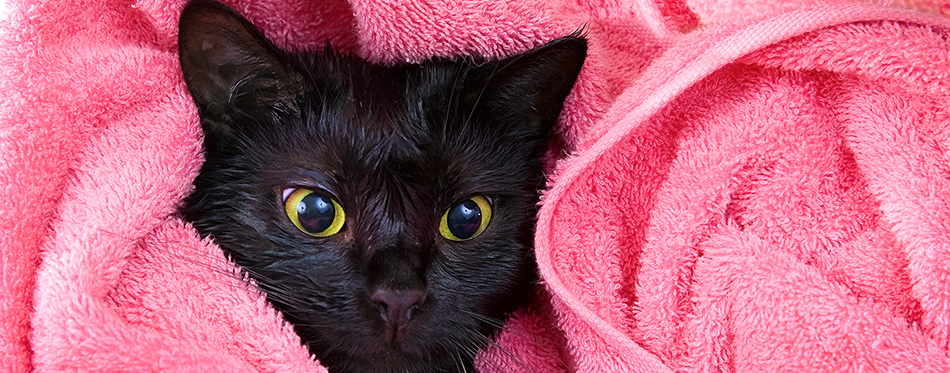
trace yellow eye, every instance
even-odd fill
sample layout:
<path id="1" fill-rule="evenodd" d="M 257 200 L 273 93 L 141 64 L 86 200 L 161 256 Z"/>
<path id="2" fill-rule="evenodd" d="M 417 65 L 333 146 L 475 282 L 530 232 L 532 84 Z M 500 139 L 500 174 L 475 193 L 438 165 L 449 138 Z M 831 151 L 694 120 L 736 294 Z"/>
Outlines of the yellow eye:
<path id="1" fill-rule="evenodd" d="M 328 237 L 340 232 L 345 222 L 344 210 L 337 202 L 325 194 L 307 189 L 300 188 L 298 189 L 288 189 L 284 191 L 284 208 L 287 216 L 293 224 L 303 232 L 316 237 Z"/>
<path id="2" fill-rule="evenodd" d="M 471 239 L 482 233 L 487 227 L 491 219 L 492 209 L 491 205 L 487 198 L 479 195 L 468 199 L 457 204 L 449 208 L 442 216 L 439 229 L 440 234 L 447 239 L 454 241 L 463 241 Z"/>

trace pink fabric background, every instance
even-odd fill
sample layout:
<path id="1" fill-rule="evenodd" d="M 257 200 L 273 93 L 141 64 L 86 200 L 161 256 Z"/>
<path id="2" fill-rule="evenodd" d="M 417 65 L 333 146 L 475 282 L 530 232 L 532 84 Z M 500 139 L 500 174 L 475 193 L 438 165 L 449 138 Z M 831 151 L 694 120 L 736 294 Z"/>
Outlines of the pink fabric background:
<path id="1" fill-rule="evenodd" d="M 461 54 L 496 56 L 519 52 L 584 27 L 591 40 L 590 56 L 558 125 L 559 147 L 552 158 L 550 188 L 543 200 L 536 240 L 543 301 L 513 316 L 497 342 L 505 351 L 488 348 L 477 359 L 482 371 L 588 372 L 949 370 L 950 327 L 950 120 L 948 110 L 950 8 L 936 1 L 901 1 L 889 6 L 807 1 L 562 1 L 524 0 L 372 1 L 229 0 L 281 46 L 318 47 L 326 42 L 384 64 Z M 212 242 L 204 242 L 174 214 L 202 160 L 196 112 L 181 79 L 176 53 L 177 18 L 184 1 L 13 0 L 9 22 L 0 25 L 0 306 L 0 371 L 325 371 L 307 353 L 291 330 Z"/>

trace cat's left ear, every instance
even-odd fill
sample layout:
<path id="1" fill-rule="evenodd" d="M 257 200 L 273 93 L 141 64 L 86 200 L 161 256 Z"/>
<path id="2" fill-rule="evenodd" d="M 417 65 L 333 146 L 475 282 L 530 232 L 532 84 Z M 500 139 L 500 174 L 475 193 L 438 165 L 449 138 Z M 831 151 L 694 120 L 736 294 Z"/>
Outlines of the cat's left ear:
<path id="1" fill-rule="evenodd" d="M 510 119 L 536 127 L 540 135 L 546 135 L 557 119 L 563 106 L 563 102 L 573 87 L 587 55 L 587 40 L 580 36 L 574 35 L 558 39 L 522 54 L 479 67 L 480 75 L 489 77 L 485 93 L 488 97 L 482 97 L 478 100 L 488 99 L 491 110 L 504 119 Z"/>
<path id="2" fill-rule="evenodd" d="M 296 93 L 295 87 L 299 82 L 299 76 L 281 61 L 281 52 L 253 25 L 236 11 L 216 1 L 196 0 L 187 4 L 182 13 L 179 24 L 179 57 L 186 84 L 203 116 L 215 120 L 225 120 L 239 108 L 244 111 L 250 108 L 263 109 L 292 110 Z M 225 128 L 210 128 L 210 130 L 230 130 Z"/>

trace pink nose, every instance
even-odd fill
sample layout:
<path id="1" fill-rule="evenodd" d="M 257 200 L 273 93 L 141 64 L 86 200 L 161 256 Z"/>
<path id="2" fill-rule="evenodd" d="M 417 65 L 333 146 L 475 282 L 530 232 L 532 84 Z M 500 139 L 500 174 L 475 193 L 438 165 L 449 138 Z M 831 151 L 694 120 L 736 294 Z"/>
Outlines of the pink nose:
<path id="1" fill-rule="evenodd" d="M 402 328 L 407 324 L 413 312 L 418 305 L 424 301 L 426 295 L 424 291 L 419 289 L 395 290 L 380 288 L 372 292 L 369 298 L 380 307 L 383 319 L 395 330 Z"/>

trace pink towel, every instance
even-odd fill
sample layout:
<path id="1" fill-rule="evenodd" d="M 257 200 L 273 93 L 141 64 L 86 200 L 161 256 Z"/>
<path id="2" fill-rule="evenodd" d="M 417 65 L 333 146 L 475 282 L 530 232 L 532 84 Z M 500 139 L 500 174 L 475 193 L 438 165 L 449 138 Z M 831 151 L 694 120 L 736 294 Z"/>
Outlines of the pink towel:
<path id="1" fill-rule="evenodd" d="M 390 63 L 461 54 L 496 56 L 518 52 L 586 26 L 592 43 L 588 62 L 561 118 L 558 152 L 553 152 L 551 187 L 543 202 L 536 240 L 545 300 L 513 316 L 496 343 L 477 358 L 482 371 L 584 372 L 766 370 L 948 370 L 950 318 L 950 128 L 947 110 L 950 22 L 938 16 L 873 6 L 827 5 L 785 14 L 784 8 L 754 16 L 735 6 L 738 16 L 727 18 L 692 10 L 682 1 L 646 1 L 437 0 L 387 1 L 229 0 L 280 45 L 307 48 L 329 43 L 377 62 Z M 13 0 L 10 22 L 0 25 L 0 354 L 0 371 L 323 371 L 280 317 L 216 246 L 202 240 L 174 213 L 202 162 L 196 112 L 180 78 L 175 45 L 178 15 L 185 1 Z M 921 0 L 919 8 L 939 14 L 947 9 Z"/>
<path id="2" fill-rule="evenodd" d="M 659 371 L 947 371 L 950 336 L 950 190 L 950 21 L 935 16 L 870 6 L 846 5 L 818 7 L 737 25 L 722 25 L 685 35 L 660 57 L 619 97 L 572 157 L 562 162 L 542 206 L 536 241 L 538 260 L 577 372 Z"/>

